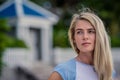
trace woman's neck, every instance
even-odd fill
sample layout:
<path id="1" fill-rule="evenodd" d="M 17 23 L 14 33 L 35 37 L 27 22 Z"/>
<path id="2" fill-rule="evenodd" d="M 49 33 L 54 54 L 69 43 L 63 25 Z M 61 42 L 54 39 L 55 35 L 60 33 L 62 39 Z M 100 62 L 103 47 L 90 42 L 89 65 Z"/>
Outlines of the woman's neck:
<path id="1" fill-rule="evenodd" d="M 93 53 L 79 53 L 77 57 L 76 56 L 77 61 L 80 61 L 87 64 L 93 65 Z"/>

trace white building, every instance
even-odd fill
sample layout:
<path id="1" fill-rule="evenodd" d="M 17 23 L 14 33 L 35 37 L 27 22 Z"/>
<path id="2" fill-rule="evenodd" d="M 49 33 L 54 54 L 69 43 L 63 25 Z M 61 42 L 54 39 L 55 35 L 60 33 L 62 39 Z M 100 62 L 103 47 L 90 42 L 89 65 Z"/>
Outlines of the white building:
<path id="1" fill-rule="evenodd" d="M 51 63 L 52 57 L 52 27 L 58 20 L 58 16 L 39 6 L 27 0 L 8 0 L 8 1 L 1 5 L 0 8 L 0 18 L 5 18 L 7 19 L 9 24 L 12 28 L 13 32 L 12 35 L 16 36 L 18 38 L 23 40 L 28 47 L 27 49 L 21 48 L 10 48 L 5 51 L 4 56 L 4 61 L 7 65 L 11 67 L 20 66 L 29 66 L 29 67 L 33 65 L 33 63 L 37 62 L 42 61 L 42 62 Z"/>

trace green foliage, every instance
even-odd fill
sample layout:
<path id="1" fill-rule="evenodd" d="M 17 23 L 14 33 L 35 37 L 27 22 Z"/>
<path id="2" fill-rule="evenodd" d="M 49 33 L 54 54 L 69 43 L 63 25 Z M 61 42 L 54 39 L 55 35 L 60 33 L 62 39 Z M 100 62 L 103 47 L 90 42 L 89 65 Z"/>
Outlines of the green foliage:
<path id="1" fill-rule="evenodd" d="M 69 13 L 71 10 L 71 13 L 80 9 L 80 8 L 87 7 L 88 7 L 94 10 L 101 18 L 104 22 L 105 24 L 106 29 L 109 30 L 109 34 L 112 35 L 119 35 L 115 33 L 117 33 L 120 32 L 120 25 L 119 23 L 120 21 L 120 17 L 119 15 L 120 11 L 120 7 L 119 9 L 120 5 L 120 1 L 116 0 L 110 0 L 112 1 L 106 0 L 81 0 L 78 2 L 76 2 L 76 6 L 73 7 L 75 8 L 71 8 L 71 6 L 65 5 L 61 5 L 62 10 L 66 12 L 63 12 L 62 16 L 63 14 L 63 16 L 66 15 L 67 10 L 69 9 Z M 61 36 L 64 35 L 62 36 L 60 41 L 60 36 L 59 38 L 57 38 L 59 36 L 57 35 L 55 34 L 57 33 L 53 33 L 57 36 L 56 38 L 59 39 L 57 40 L 53 43 L 58 43 L 54 45 L 62 47 L 59 45 L 62 44 L 62 45 L 66 43 L 64 42 L 63 44 L 62 40 L 63 41 L 62 39 L 67 39 L 68 38 L 63 38 L 63 37 L 67 35 L 65 33 L 63 34 L 63 32 L 65 28 L 60 26 L 65 26 L 64 22 L 62 24 L 61 21 L 65 21 L 66 20 L 70 18 L 67 17 L 65 18 L 61 18 L 61 19 L 58 23 L 57 25 L 62 28 L 64 29 L 62 30 L 59 29 L 59 28 L 55 31 L 58 32 L 60 31 L 61 32 Z M 120 35 L 116 37 L 111 37 L 112 47 L 120 47 Z M 117 27 L 117 29 L 119 29 L 119 30 L 117 30 L 119 32 L 113 32 L 115 31 L 115 27 Z M 63 1 L 63 4 L 68 4 L 68 2 Z M 64 41 L 68 41 L 69 40 L 65 40 Z M 115 23 L 112 22 L 116 21 L 115 22 Z M 68 16 L 71 17 L 73 16 Z M 117 23 L 118 25 L 116 25 Z M 116 26 L 113 26 L 114 25 Z"/>
<path id="2" fill-rule="evenodd" d="M 11 27 L 10 27 L 6 24 L 6 20 L 1 20 L 0 18 L 0 74 L 3 66 L 2 58 L 4 50 L 9 47 L 26 47 L 26 46 L 22 40 L 19 40 L 8 35 L 8 33 L 11 29 Z"/>
<path id="3" fill-rule="evenodd" d="M 61 47 L 69 47 L 69 43 L 67 34 L 70 20 L 72 16 L 71 14 L 75 12 L 81 8 L 86 7 L 88 7 L 94 10 L 101 18 L 104 22 L 107 30 L 109 30 L 110 37 L 112 35 L 119 35 L 115 33 L 117 33 L 120 32 L 120 15 L 119 17 L 120 9 L 120 1 L 118 0 L 49 0 L 50 1 L 52 5 L 52 9 L 49 10 L 53 10 L 52 11 L 55 12 L 53 9 L 55 8 L 56 11 L 57 8 L 61 8 L 59 9 L 62 10 L 62 14 L 61 15 L 63 16 L 60 16 L 60 20 L 54 27 L 54 47 L 58 46 Z M 120 47 L 119 43 L 120 39 L 116 37 L 112 37 L 111 39 L 112 43 L 112 46 L 116 47 Z M 47 0 L 30 0 L 32 1 L 40 5 L 40 6 L 44 4 Z M 118 30 L 119 28 L 118 32 L 114 32 L 116 31 L 112 29 L 116 29 L 114 28 L 117 27 Z M 116 26 L 112 26 L 115 24 L 119 24 Z M 117 23 L 112 23 L 115 21 Z M 120 36 L 120 35 L 118 36 L 119 38 Z"/>
<path id="4" fill-rule="evenodd" d="M 0 0 L 0 4 L 4 3 L 6 0 Z"/>
<path id="5" fill-rule="evenodd" d="M 111 42 L 112 44 L 111 43 L 112 47 L 120 47 L 120 37 L 118 36 L 115 36 L 111 37 Z"/>
<path id="6" fill-rule="evenodd" d="M 70 45 L 68 39 L 68 30 L 70 23 L 70 17 L 68 17 L 72 15 L 68 13 L 65 14 L 67 15 L 65 15 L 60 19 L 62 20 L 58 20 L 60 21 L 54 26 L 54 31 L 53 35 L 54 33 L 53 37 L 54 47 L 70 47 Z"/>
<path id="7" fill-rule="evenodd" d="M 68 41 L 69 43 L 67 33 L 65 30 L 61 30 L 54 33 L 54 47 L 68 47 L 69 45 Z"/>
<path id="8" fill-rule="evenodd" d="M 41 6 L 43 6 L 45 2 L 50 1 L 48 0 L 29 0 Z"/>

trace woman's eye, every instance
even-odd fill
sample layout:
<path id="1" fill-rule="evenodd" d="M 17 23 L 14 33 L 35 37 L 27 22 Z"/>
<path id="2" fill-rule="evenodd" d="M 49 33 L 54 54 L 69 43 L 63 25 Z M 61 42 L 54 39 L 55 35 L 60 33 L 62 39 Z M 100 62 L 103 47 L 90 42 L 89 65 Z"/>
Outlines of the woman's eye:
<path id="1" fill-rule="evenodd" d="M 90 30 L 89 33 L 95 33 L 95 31 L 94 30 Z"/>
<path id="2" fill-rule="evenodd" d="M 77 34 L 82 34 L 84 32 L 80 31 L 77 31 Z"/>

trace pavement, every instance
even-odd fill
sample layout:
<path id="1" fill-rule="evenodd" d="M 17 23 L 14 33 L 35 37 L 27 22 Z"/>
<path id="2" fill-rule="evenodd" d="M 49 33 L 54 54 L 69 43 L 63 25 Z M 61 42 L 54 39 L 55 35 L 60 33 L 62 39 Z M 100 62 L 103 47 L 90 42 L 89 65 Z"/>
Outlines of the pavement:
<path id="1" fill-rule="evenodd" d="M 38 63 L 35 65 L 36 66 L 32 68 L 32 73 L 35 74 L 36 77 L 40 80 L 47 80 L 52 72 L 53 71 L 53 67 L 47 64 L 43 63 Z"/>
<path id="2" fill-rule="evenodd" d="M 8 67 L 4 67 L 3 71 L 2 76 L 0 79 L 1 80 L 47 80 L 51 73 L 52 73 L 53 69 L 53 67 L 47 64 L 40 62 L 36 64 L 34 64 L 34 67 L 28 68 L 30 69 L 21 67 L 12 68 Z"/>

